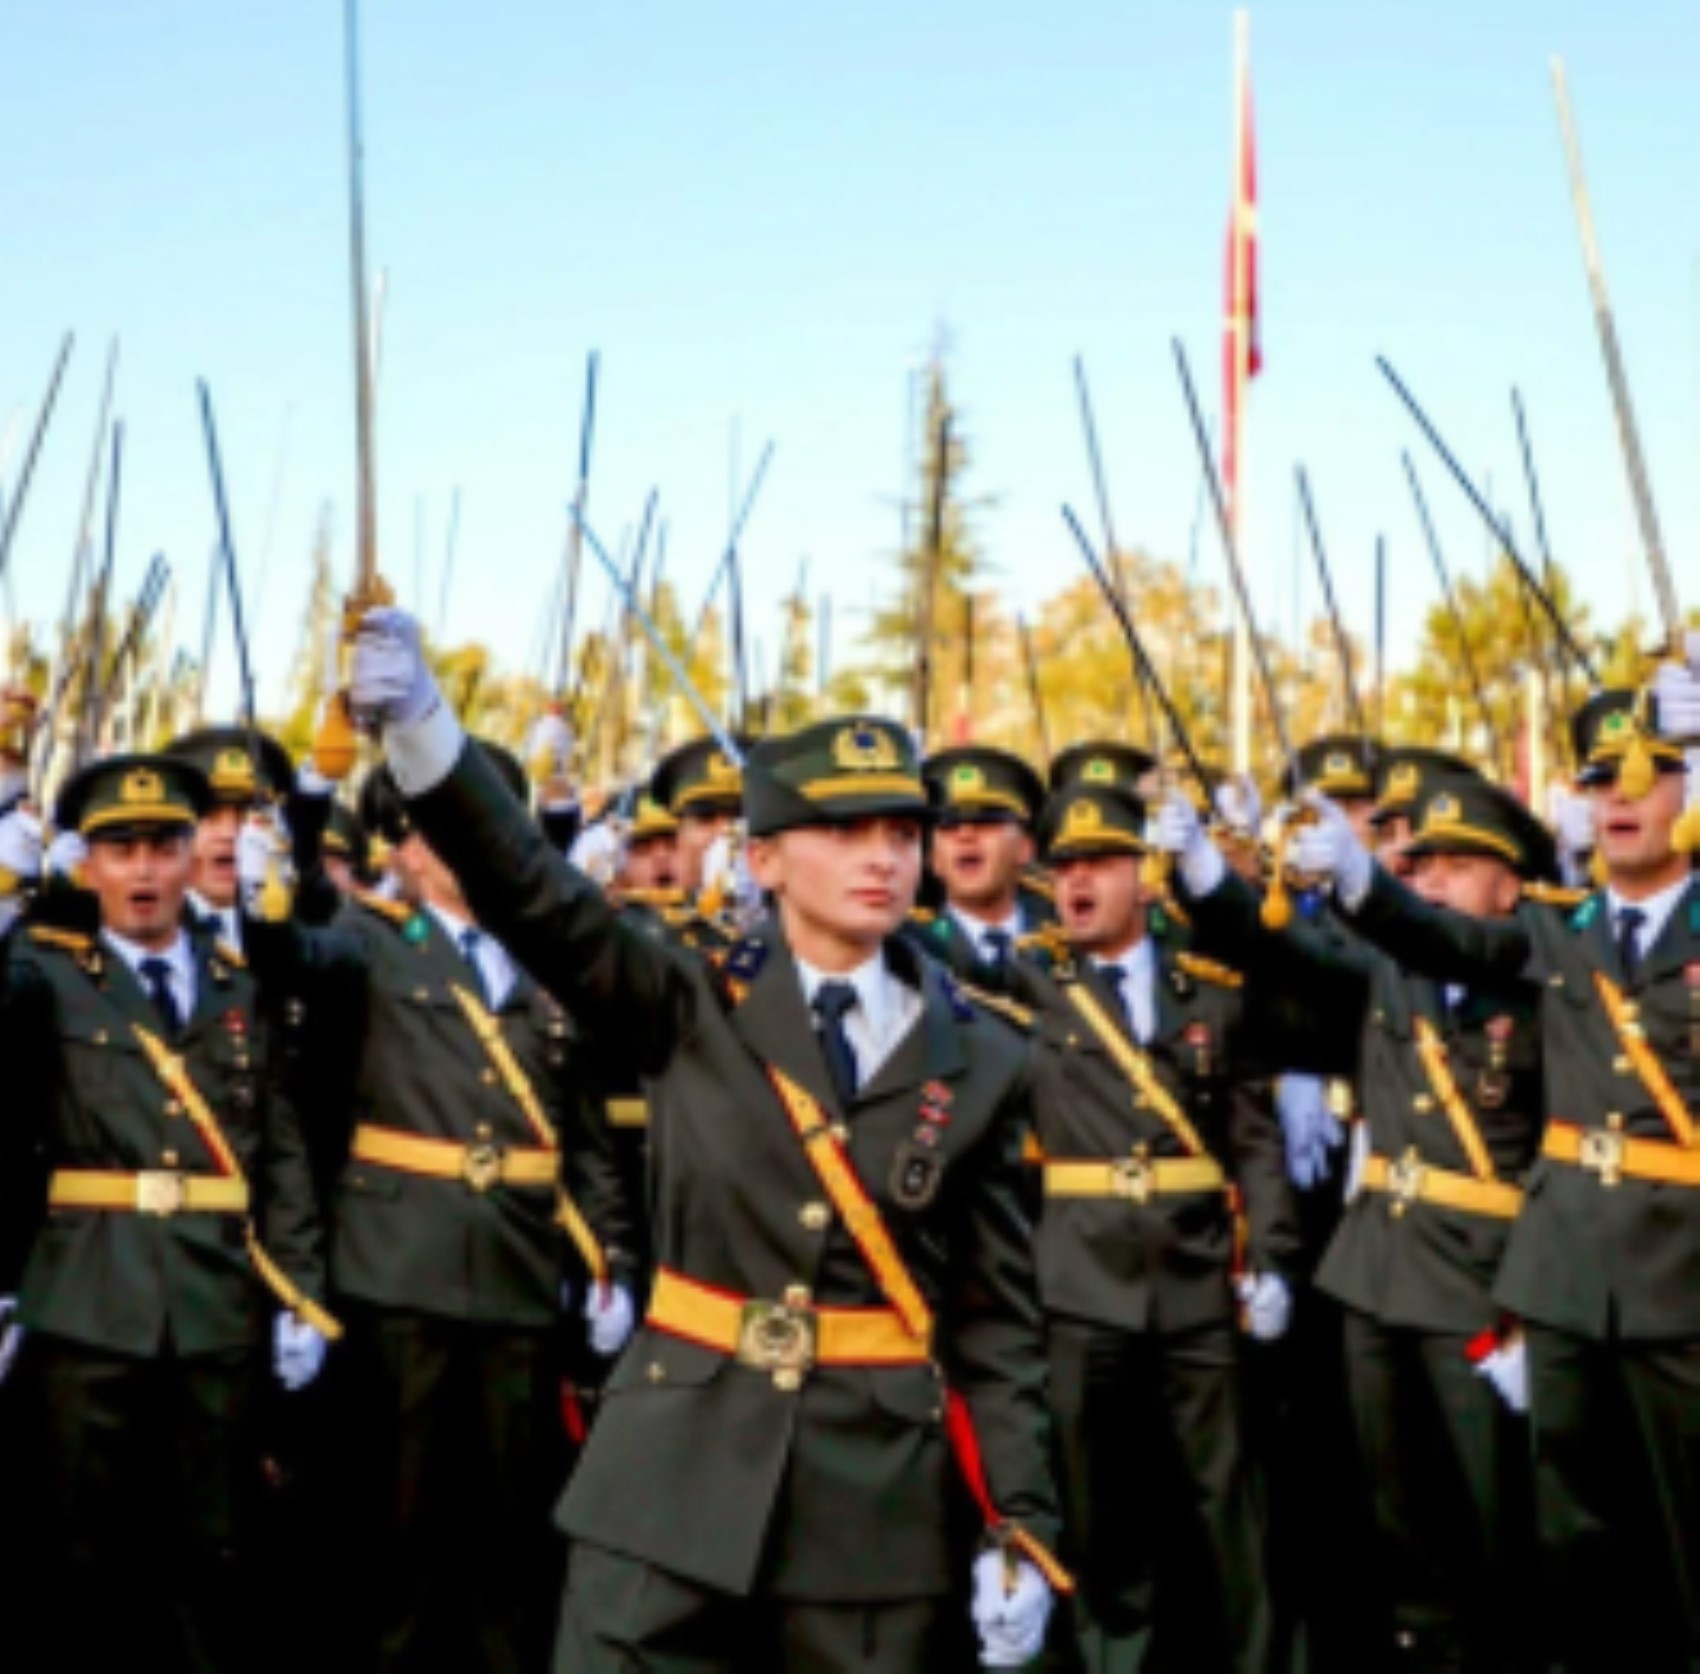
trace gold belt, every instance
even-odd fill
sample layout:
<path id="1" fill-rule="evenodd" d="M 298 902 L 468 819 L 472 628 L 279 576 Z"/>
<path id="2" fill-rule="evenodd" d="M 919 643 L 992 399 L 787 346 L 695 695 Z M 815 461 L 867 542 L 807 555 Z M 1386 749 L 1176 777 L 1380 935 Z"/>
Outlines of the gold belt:
<path id="1" fill-rule="evenodd" d="M 560 1154 L 544 1148 L 507 1148 L 487 1140 L 466 1144 L 456 1141 L 438 1140 L 366 1124 L 356 1128 L 351 1149 L 351 1158 L 401 1172 L 438 1179 L 462 1180 L 476 1192 L 485 1193 L 498 1184 L 542 1186 L 554 1185 L 559 1175 Z"/>
<path id="2" fill-rule="evenodd" d="M 1219 1162 L 1210 1156 L 1150 1159 L 1136 1156 L 1105 1161 L 1043 1161 L 1045 1194 L 1049 1197 L 1072 1198 L 1117 1198 L 1141 1204 L 1157 1197 L 1217 1193 L 1227 1189 L 1227 1181 Z"/>
<path id="3" fill-rule="evenodd" d="M 174 1170 L 147 1170 L 133 1173 L 60 1169 L 50 1178 L 49 1207 L 129 1212 L 167 1219 L 180 1213 L 247 1214 L 251 1198 L 245 1181 L 215 1176 L 188 1175 Z"/>
<path id="4" fill-rule="evenodd" d="M 1552 1160 L 1577 1166 L 1598 1176 L 1603 1186 L 1615 1186 L 1624 1177 L 1700 1188 L 1700 1148 L 1692 1149 L 1672 1143 L 1630 1137 L 1611 1129 L 1584 1128 L 1554 1119 L 1548 1126 L 1543 1142 L 1543 1154 Z"/>
<path id="5" fill-rule="evenodd" d="M 1524 1195 L 1519 1188 L 1500 1181 L 1485 1181 L 1473 1176 L 1429 1166 L 1413 1150 L 1396 1160 L 1373 1154 L 1365 1160 L 1362 1183 L 1366 1190 L 1391 1196 L 1393 1214 L 1403 1215 L 1412 1203 L 1420 1202 L 1443 1208 L 1500 1219 L 1515 1219 L 1521 1209 Z"/>
<path id="6" fill-rule="evenodd" d="M 653 1328 L 732 1356 L 741 1364 L 772 1373 L 780 1388 L 799 1388 L 804 1375 L 816 1365 L 929 1365 L 930 1345 L 917 1339 L 893 1309 L 815 1307 L 804 1289 L 790 1290 L 780 1302 L 750 1299 L 700 1283 L 666 1268 L 657 1270 L 646 1321 Z"/>

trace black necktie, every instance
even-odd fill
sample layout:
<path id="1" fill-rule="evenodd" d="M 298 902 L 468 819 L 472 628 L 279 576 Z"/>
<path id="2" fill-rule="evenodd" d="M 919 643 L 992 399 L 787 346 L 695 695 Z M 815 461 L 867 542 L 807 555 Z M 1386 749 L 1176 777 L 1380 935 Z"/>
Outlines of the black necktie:
<path id="1" fill-rule="evenodd" d="M 821 985 L 813 997 L 812 1007 L 817 1017 L 823 1052 L 841 1107 L 847 1109 L 855 1099 L 859 1082 L 856 1060 L 845 1029 L 845 1019 L 858 1003 L 857 991 L 849 982 L 829 981 Z"/>
<path id="2" fill-rule="evenodd" d="M 1099 966 L 1099 973 L 1109 988 L 1121 1017 L 1131 1035 L 1137 1040 L 1138 1034 L 1127 988 L 1128 973 L 1122 965 L 1110 963 Z"/>
<path id="3" fill-rule="evenodd" d="M 1638 978 L 1643 951 L 1641 943 L 1641 931 L 1647 916 L 1640 908 L 1627 907 L 1618 913 L 1618 949 L 1626 980 L 1633 984 Z"/>
<path id="4" fill-rule="evenodd" d="M 993 969 L 1001 971 L 1007 962 L 1012 944 L 1009 933 L 1001 929 L 991 929 L 984 932 L 981 938 L 982 960 Z"/>
<path id="5" fill-rule="evenodd" d="M 142 959 L 139 967 L 149 998 L 160 1017 L 168 1037 L 174 1039 L 182 1032 L 182 1014 L 171 984 L 171 965 L 166 959 L 156 957 Z"/>
<path id="6" fill-rule="evenodd" d="M 481 933 L 473 928 L 462 932 L 459 943 L 464 959 L 471 969 L 477 995 L 486 1007 L 492 1006 L 492 998 L 482 965 L 478 955 L 482 940 Z"/>

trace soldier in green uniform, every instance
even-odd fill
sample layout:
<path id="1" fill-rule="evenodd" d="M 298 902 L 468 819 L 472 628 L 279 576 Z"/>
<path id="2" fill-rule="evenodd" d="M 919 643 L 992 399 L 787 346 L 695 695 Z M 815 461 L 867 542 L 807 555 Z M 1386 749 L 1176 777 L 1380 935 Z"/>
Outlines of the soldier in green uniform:
<path id="1" fill-rule="evenodd" d="M 183 735 L 166 746 L 164 754 L 194 766 L 204 777 L 211 791 L 211 802 L 196 828 L 190 898 L 191 909 L 210 922 L 227 945 L 242 951 L 242 930 L 236 858 L 238 840 L 246 820 L 258 809 L 281 811 L 292 799 L 297 778 L 287 752 L 275 740 L 259 733 L 257 758 L 247 729 L 235 727 L 208 727 Z"/>
<path id="2" fill-rule="evenodd" d="M 378 1644 L 371 1667 L 533 1669 L 544 1656 L 560 1555 L 549 1538 L 548 1505 L 567 1474 L 558 1327 L 565 1307 L 585 1316 L 596 1349 L 610 1356 L 630 1331 L 629 1223 L 600 1114 L 588 1097 L 574 1025 L 556 1002 L 514 966 L 498 939 L 480 924 L 445 866 L 411 822 L 385 770 L 376 771 L 363 801 L 372 828 L 391 844 L 407 900 L 360 896 L 326 929 L 249 918 L 250 953 L 263 980 L 339 1021 L 352 1034 L 351 1082 L 332 1107 L 353 1111 L 347 1161 L 336 1190 L 330 1260 L 332 1285 L 349 1330 L 344 1386 L 374 1494 L 362 1525 Z M 250 828 L 240 844 L 243 882 L 251 903 L 267 874 L 268 834 Z M 516 797 L 527 788 L 517 761 L 489 749 Z"/>
<path id="3" fill-rule="evenodd" d="M 1548 1591 L 1543 1616 L 1564 1669 L 1686 1668 L 1700 1663 L 1700 1177 L 1695 1108 L 1700 1089 L 1700 909 L 1688 846 L 1696 816 L 1686 811 L 1681 737 L 1700 733 L 1700 680 L 1689 665 L 1665 664 L 1652 691 L 1598 691 L 1573 722 L 1573 741 L 1591 795 L 1606 884 L 1567 916 L 1529 905 L 1507 920 L 1471 918 L 1424 902 L 1370 862 L 1345 819 L 1323 806 L 1305 841 L 1306 863 L 1333 876 L 1336 895 L 1358 930 L 1414 973 L 1472 987 L 1523 979 L 1539 987 L 1548 1124 L 1498 1276 L 1497 1303 L 1526 1325 L 1539 1535 Z"/>
<path id="4" fill-rule="evenodd" d="M 1017 941 L 1055 919 L 1051 900 L 1032 882 L 1033 830 L 1045 793 L 1038 775 L 1016 755 L 986 746 L 966 746 L 933 754 L 923 764 L 923 777 L 935 806 L 929 857 L 944 897 L 937 913 L 917 915 L 920 946 L 947 964 L 959 978 L 978 987 L 1000 989 Z"/>
<path id="5" fill-rule="evenodd" d="M 1243 965 L 1253 990 L 1281 995 L 1289 1062 L 1321 1074 L 1352 1074 L 1362 1096 L 1364 1145 L 1346 1212 L 1323 1260 L 1317 1283 L 1341 1304 L 1352 1413 L 1380 1539 L 1376 1575 L 1385 1606 L 1379 1656 L 1397 1652 L 1417 1665 L 1512 1670 L 1542 1666 L 1529 1581 L 1532 1527 L 1522 1338 L 1495 1302 L 1495 1283 L 1522 1201 L 1521 1180 L 1537 1154 L 1546 1107 L 1539 1043 L 1540 990 L 1517 978 L 1450 988 L 1410 974 L 1363 941 L 1321 935 L 1302 919 L 1277 935 L 1260 924 L 1258 897 L 1227 872 L 1185 803 L 1168 800 L 1157 833 L 1177 855 L 1199 945 Z M 1402 851 L 1420 896 L 1480 919 L 1507 920 L 1523 898 L 1548 899 L 1556 860 L 1550 835 L 1516 798 L 1475 776 L 1426 778 Z"/>
<path id="6" fill-rule="evenodd" d="M 1368 820 L 1375 834 L 1374 847 L 1378 860 L 1397 876 L 1409 876 L 1409 870 L 1403 848 L 1414 833 L 1419 801 L 1436 779 L 1458 780 L 1479 777 L 1473 764 L 1454 754 L 1421 746 L 1401 745 L 1384 748 L 1377 761 L 1377 795 Z"/>
<path id="7" fill-rule="evenodd" d="M 236 954 L 185 913 L 195 827 L 211 800 L 205 778 L 190 764 L 162 756 L 116 756 L 84 770 L 65 787 L 55 817 L 86 842 L 84 869 L 101 928 L 93 937 L 25 923 L 6 943 L 0 1014 L 12 1094 L 0 1133 L 0 1227 L 6 1228 L 0 1294 L 18 1294 L 17 1317 L 27 1332 L 17 1372 L 43 1496 L 37 1523 L 53 1601 L 33 1600 L 27 1614 L 53 1637 L 53 1666 L 79 1671 L 131 1666 L 202 1670 L 247 1668 L 258 1597 L 247 1569 L 257 1352 L 272 1338 L 278 1375 L 297 1388 L 317 1375 L 334 1322 L 326 1315 L 318 1220 L 296 1116 L 278 1095 L 256 985 Z"/>
<path id="8" fill-rule="evenodd" d="M 931 1671 L 946 1667 L 969 1556 L 951 1541 L 957 1464 L 969 1466 L 988 1521 L 986 1549 L 973 1562 L 976 1620 L 988 1662 L 1011 1667 L 1039 1652 L 1053 1586 L 1066 1583 L 1048 1553 L 1056 1518 L 1047 1454 L 1041 1327 L 1019 1179 L 1028 1090 L 1025 1053 L 1001 1023 L 980 1017 L 941 968 L 917 959 L 899 933 L 917 887 L 927 803 L 908 736 L 886 721 L 846 718 L 755 746 L 743 776 L 752 869 L 778 911 L 717 963 L 621 926 L 594 887 L 547 851 L 438 697 L 407 617 L 374 611 L 359 632 L 351 694 L 357 712 L 378 723 L 413 817 L 454 868 L 479 915 L 599 1035 L 622 1043 L 651 1082 L 656 1283 L 644 1326 L 619 1365 L 560 1516 L 576 1547 L 556 1664 L 563 1674 L 622 1669 Z"/>
<path id="9" fill-rule="evenodd" d="M 1270 1627 L 1261 1516 L 1242 1437 L 1238 1316 L 1260 1338 L 1281 1336 L 1291 1307 L 1287 1276 L 1297 1243 L 1278 1130 L 1266 1104 L 1237 1083 L 1240 1009 L 1236 975 L 1186 952 L 1174 919 L 1151 903 L 1143 874 L 1145 808 L 1123 779 L 1096 775 L 1089 769 L 1052 798 L 1045 812 L 1045 854 L 1056 881 L 1059 930 L 1028 941 L 1011 975 L 1011 994 L 1032 1013 L 1035 1124 L 1042 1155 L 1044 1206 L 1037 1237 L 1039 1281 L 1048 1320 L 1051 1398 L 1064 1493 L 1066 1549 L 1080 1579 L 1080 1664 L 1098 1674 L 1150 1666 L 1259 1671 L 1268 1665 Z"/>
<path id="10" fill-rule="evenodd" d="M 683 892 L 678 887 L 678 841 L 681 827 L 677 818 L 651 795 L 639 795 L 632 819 L 626 833 L 623 861 L 616 879 L 616 888 L 622 899 L 651 899 L 659 902 L 676 893 L 681 899 Z"/>
<path id="11" fill-rule="evenodd" d="M 715 738 L 700 738 L 676 747 L 654 768 L 648 795 L 678 821 L 675 851 L 675 883 L 693 900 L 706 886 L 705 865 L 716 842 L 732 834 L 742 810 L 742 776 L 737 764 Z M 733 740 L 741 752 L 749 746 L 747 738 Z"/>

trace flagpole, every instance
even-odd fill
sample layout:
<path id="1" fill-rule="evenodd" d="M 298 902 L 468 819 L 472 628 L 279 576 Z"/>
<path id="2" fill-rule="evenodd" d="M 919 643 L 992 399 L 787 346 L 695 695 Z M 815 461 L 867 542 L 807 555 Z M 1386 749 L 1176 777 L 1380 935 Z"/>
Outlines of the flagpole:
<path id="1" fill-rule="evenodd" d="M 1245 170 L 1249 64 L 1249 13 L 1242 9 L 1235 13 L 1235 67 L 1233 93 L 1233 128 L 1231 258 L 1229 408 L 1226 444 L 1233 467 L 1228 477 L 1229 511 L 1236 548 L 1246 561 L 1245 400 L 1249 367 L 1249 241 L 1246 235 Z M 1236 614 L 1231 695 L 1232 756 L 1235 772 L 1245 773 L 1251 770 L 1251 712 L 1249 624 L 1243 609 Z"/>

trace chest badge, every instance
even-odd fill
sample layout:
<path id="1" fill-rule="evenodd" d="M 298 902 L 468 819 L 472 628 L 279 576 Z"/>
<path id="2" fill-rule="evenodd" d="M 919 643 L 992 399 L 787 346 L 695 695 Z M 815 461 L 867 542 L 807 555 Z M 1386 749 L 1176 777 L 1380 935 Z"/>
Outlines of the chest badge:
<path id="1" fill-rule="evenodd" d="M 1476 1096 L 1478 1105 L 1483 1109 L 1496 1110 L 1504 1107 L 1510 1097 L 1511 1079 L 1507 1066 L 1508 1052 L 1514 1029 L 1513 1018 L 1503 1015 L 1492 1018 L 1486 1026 L 1489 1060 L 1479 1079 Z"/>

